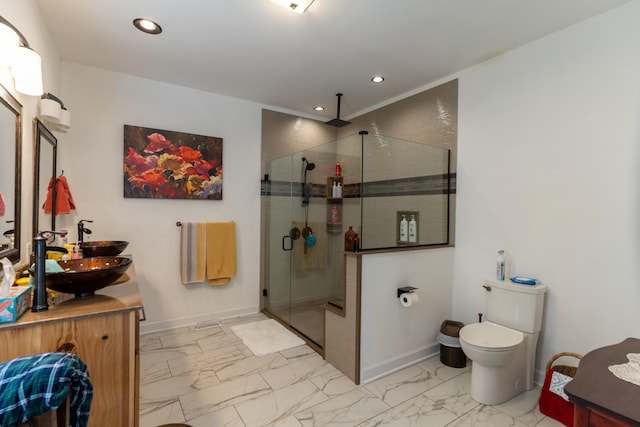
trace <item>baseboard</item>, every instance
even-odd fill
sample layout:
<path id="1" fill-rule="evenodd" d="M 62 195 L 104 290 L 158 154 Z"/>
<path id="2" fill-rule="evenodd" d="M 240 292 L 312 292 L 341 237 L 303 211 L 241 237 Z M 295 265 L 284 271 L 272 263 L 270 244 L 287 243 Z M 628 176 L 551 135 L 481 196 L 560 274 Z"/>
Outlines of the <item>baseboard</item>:
<path id="1" fill-rule="evenodd" d="M 436 342 L 415 350 L 395 357 L 369 367 L 361 367 L 361 384 L 367 383 L 389 374 L 400 370 L 406 367 L 439 354 L 440 344 Z"/>
<path id="2" fill-rule="evenodd" d="M 196 325 L 200 323 L 211 322 L 223 319 L 245 315 L 255 314 L 260 311 L 259 306 L 250 306 L 241 308 L 219 312 L 215 312 L 159 321 L 152 322 L 147 320 L 140 322 L 140 334 L 142 335 L 155 332 Z"/>

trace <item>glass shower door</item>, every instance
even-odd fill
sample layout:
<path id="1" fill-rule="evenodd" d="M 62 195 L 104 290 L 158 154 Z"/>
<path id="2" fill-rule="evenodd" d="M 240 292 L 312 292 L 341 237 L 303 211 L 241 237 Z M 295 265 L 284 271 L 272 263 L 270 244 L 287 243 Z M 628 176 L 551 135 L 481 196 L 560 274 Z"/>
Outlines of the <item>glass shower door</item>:
<path id="1" fill-rule="evenodd" d="M 263 191 L 265 195 L 264 252 L 264 309 L 284 322 L 290 325 L 291 281 L 290 267 L 291 261 L 290 253 L 293 248 L 293 241 L 294 235 L 290 235 L 293 182 L 292 175 L 292 155 L 269 162 L 267 166 L 268 180 L 265 180 Z"/>
<path id="2" fill-rule="evenodd" d="M 265 275 L 265 292 L 264 309 L 321 347 L 324 341 L 324 305 L 327 301 L 326 292 L 328 280 L 326 279 L 327 263 L 326 254 L 328 250 L 325 232 L 325 208 L 324 187 L 320 182 L 325 179 L 326 171 L 313 170 L 316 164 L 305 171 L 313 157 L 303 161 L 305 154 L 300 153 L 272 161 L 267 166 L 269 181 L 265 183 Z M 311 246 L 307 238 L 314 235 L 316 244 Z M 305 188 L 305 175 L 308 183 Z"/>

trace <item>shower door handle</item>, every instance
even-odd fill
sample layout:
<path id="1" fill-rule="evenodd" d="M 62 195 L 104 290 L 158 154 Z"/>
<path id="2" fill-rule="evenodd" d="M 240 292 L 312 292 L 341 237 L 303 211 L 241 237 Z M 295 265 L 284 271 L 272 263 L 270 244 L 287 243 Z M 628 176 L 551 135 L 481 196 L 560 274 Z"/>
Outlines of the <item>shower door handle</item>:
<path id="1" fill-rule="evenodd" d="M 293 248 L 293 239 L 289 236 L 291 235 L 284 235 L 282 238 L 282 250 L 285 251 L 291 251 Z M 288 249 L 286 246 L 286 240 L 288 239 L 290 243 L 290 247 Z"/>

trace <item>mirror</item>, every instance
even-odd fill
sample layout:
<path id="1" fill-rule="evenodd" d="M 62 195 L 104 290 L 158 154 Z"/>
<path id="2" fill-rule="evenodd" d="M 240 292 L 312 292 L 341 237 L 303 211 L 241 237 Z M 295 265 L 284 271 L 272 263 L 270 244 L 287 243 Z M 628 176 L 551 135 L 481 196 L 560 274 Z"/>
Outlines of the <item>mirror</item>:
<path id="1" fill-rule="evenodd" d="M 21 202 L 21 167 L 22 105 L 0 84 L 0 214 L 0 259 L 6 257 L 15 264 L 20 258 L 20 244 L 21 214 L 20 210 Z"/>
<path id="2" fill-rule="evenodd" d="M 45 212 L 44 206 L 48 197 L 49 185 L 55 182 L 56 172 L 57 150 L 57 140 L 51 132 L 37 117 L 34 121 L 34 167 L 33 210 L 33 233 L 35 237 L 40 229 L 45 230 L 55 230 L 55 216 L 56 198 L 55 185 L 52 186 L 49 213 Z"/>

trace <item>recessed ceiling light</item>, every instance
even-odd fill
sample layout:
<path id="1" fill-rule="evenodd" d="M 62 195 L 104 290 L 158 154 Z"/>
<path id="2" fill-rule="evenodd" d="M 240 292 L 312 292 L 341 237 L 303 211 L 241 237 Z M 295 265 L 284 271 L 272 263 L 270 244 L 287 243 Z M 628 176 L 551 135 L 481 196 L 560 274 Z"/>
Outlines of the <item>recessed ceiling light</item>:
<path id="1" fill-rule="evenodd" d="M 139 30 L 149 34 L 159 34 L 162 32 L 162 28 L 155 22 L 151 20 L 144 18 L 138 18 L 133 20 L 133 25 Z"/>
<path id="2" fill-rule="evenodd" d="M 324 107 L 322 106 L 315 106 L 314 109 L 316 111 L 324 111 Z"/>
<path id="3" fill-rule="evenodd" d="M 382 76 L 375 76 L 371 78 L 371 81 L 374 83 L 380 83 L 384 81 L 386 79 Z"/>
<path id="4" fill-rule="evenodd" d="M 315 0 L 271 0 L 272 2 L 289 9 L 300 14 L 306 11 L 311 4 Z"/>

